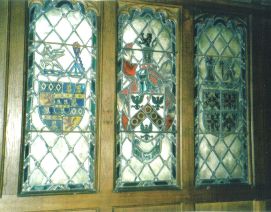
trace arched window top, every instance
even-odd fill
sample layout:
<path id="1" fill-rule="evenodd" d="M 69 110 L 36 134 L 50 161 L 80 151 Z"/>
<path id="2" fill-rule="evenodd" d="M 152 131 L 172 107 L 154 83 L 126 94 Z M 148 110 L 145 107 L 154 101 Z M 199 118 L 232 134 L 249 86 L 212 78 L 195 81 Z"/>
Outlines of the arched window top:
<path id="1" fill-rule="evenodd" d="M 245 51 L 246 47 L 246 25 L 245 21 L 239 18 L 228 17 L 216 16 L 214 15 L 212 16 L 204 14 L 196 17 L 195 30 L 196 28 L 195 43 L 197 50 L 197 55 L 203 55 L 219 57 L 245 57 L 246 55 Z"/>
<path id="2" fill-rule="evenodd" d="M 167 17 L 165 13 L 148 8 L 144 8 L 140 9 L 130 9 L 128 13 L 120 13 L 119 18 L 119 36 L 121 48 L 126 48 L 133 43 L 133 49 L 142 49 L 142 36 L 150 36 L 145 38 L 153 41 L 148 45 L 152 46 L 152 51 L 162 51 L 175 52 L 175 42 L 176 28 L 176 24 L 174 20 Z"/>
<path id="3" fill-rule="evenodd" d="M 31 40 L 39 42 L 43 42 L 60 43 L 68 45 L 72 45 L 73 43 L 78 42 L 82 46 L 92 47 L 96 47 L 96 31 L 97 23 L 96 12 L 93 10 L 86 10 L 83 4 L 78 1 L 77 3 L 72 3 L 68 1 L 57 1 L 48 0 L 38 3 L 30 3 L 29 23 L 30 39 Z"/>

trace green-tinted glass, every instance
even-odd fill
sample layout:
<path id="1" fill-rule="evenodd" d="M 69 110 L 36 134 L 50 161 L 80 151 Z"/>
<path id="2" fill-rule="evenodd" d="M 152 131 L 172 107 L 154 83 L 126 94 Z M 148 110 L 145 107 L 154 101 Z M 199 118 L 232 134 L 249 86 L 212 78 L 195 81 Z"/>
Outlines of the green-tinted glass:
<path id="1" fill-rule="evenodd" d="M 195 141 L 196 145 L 195 152 L 196 158 L 195 162 L 196 172 L 196 185 L 213 184 L 248 183 L 248 152 L 247 147 L 248 143 L 247 104 L 247 88 L 246 47 L 246 24 L 242 19 L 207 15 L 198 15 L 195 20 L 195 70 L 196 76 L 195 80 L 196 90 L 196 115 L 195 124 L 196 134 Z"/>
<path id="2" fill-rule="evenodd" d="M 81 3 L 72 3 L 65 1 L 45 0 L 42 4 L 34 3 L 29 6 L 28 62 L 28 68 L 26 90 L 26 106 L 24 136 L 24 154 L 22 186 L 22 193 L 45 191 L 68 190 L 95 191 L 94 181 L 95 139 L 95 109 L 96 99 L 95 92 L 96 70 L 95 62 L 96 58 L 96 43 L 93 37 L 97 37 L 96 20 L 96 14 L 91 11 L 86 11 Z"/>
<path id="3" fill-rule="evenodd" d="M 176 95 L 175 44 L 176 40 L 175 35 L 175 22 L 167 18 L 161 13 L 148 9 L 130 10 L 129 14 L 119 14 L 118 25 L 119 34 L 118 37 L 117 98 L 117 147 L 116 152 L 117 156 L 116 163 L 116 190 L 120 190 L 141 187 L 172 186 L 176 185 Z"/>

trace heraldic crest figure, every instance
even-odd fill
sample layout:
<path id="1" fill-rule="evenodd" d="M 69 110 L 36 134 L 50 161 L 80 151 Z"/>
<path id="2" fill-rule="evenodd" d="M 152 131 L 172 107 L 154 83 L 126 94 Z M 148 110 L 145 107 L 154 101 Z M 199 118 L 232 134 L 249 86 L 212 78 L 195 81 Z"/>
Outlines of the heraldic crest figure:
<path id="1" fill-rule="evenodd" d="M 44 57 L 39 61 L 42 68 L 41 74 L 55 80 L 46 81 L 44 80 L 39 81 L 39 115 L 41 120 L 48 128 L 50 130 L 57 133 L 61 133 L 70 132 L 79 125 L 83 117 L 85 109 L 86 87 L 85 83 L 76 83 L 71 80 L 67 82 L 59 80 L 60 78 L 75 79 L 84 76 L 85 70 L 80 55 L 80 45 L 78 42 L 74 42 L 72 46 L 73 54 L 73 61 L 67 70 L 64 70 L 58 59 L 64 56 L 65 54 L 63 49 L 53 49 L 50 44 L 46 44 L 41 54 Z"/>

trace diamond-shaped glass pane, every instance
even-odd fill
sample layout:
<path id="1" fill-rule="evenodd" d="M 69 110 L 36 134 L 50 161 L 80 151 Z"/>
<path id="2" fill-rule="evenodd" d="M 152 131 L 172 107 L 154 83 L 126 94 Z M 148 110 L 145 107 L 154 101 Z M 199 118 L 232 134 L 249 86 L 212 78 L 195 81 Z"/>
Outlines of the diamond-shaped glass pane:
<path id="1" fill-rule="evenodd" d="M 235 158 L 231 152 L 228 152 L 223 159 L 223 163 L 229 172 L 230 173 L 232 172 L 235 167 L 236 163 L 236 162 Z"/>
<path id="2" fill-rule="evenodd" d="M 202 158 L 207 159 L 208 155 L 209 157 L 210 152 L 211 152 L 209 143 L 208 143 L 207 139 L 203 139 L 200 144 L 198 151 L 199 151 Z"/>
<path id="3" fill-rule="evenodd" d="M 225 154 L 228 149 L 224 143 L 223 140 L 222 142 L 218 142 L 216 146 L 215 147 L 215 151 L 219 159 L 222 160 L 224 158 Z"/>
<path id="4" fill-rule="evenodd" d="M 116 190 L 140 187 L 171 186 L 176 186 L 176 77 L 175 22 L 167 18 L 164 13 L 154 11 L 150 9 L 144 9 L 140 10 L 131 10 L 129 14 L 120 12 L 118 26 L 119 31 L 118 38 L 118 57 L 117 94 L 118 98 L 117 105 L 117 133 Z"/>
<path id="5" fill-rule="evenodd" d="M 195 151 L 196 159 L 195 163 L 196 171 L 196 185 L 213 184 L 225 184 L 233 182 L 247 183 L 248 162 L 247 155 L 247 129 L 247 110 L 247 98 L 246 94 L 247 90 L 246 73 L 246 23 L 242 20 L 238 18 L 216 16 L 204 14 L 196 16 L 195 23 L 196 28 L 195 41 L 196 50 L 195 55 L 196 79 L 196 121 L 195 125 L 196 129 L 196 134 L 195 138 L 196 146 Z"/>
<path id="6" fill-rule="evenodd" d="M 209 156 L 206 161 L 206 163 L 211 170 L 215 170 L 217 167 L 219 163 L 219 159 L 218 158 L 214 152 L 211 152 Z"/>
<path id="7" fill-rule="evenodd" d="M 95 161 L 95 113 L 96 96 L 95 92 L 96 82 L 96 40 L 97 36 L 96 15 L 92 10 L 88 10 L 79 2 L 46 0 L 41 3 L 34 3 L 29 5 L 28 65 L 26 88 L 26 107 L 24 137 L 25 146 L 22 185 L 22 193 L 61 190 L 85 190 L 94 191 Z"/>

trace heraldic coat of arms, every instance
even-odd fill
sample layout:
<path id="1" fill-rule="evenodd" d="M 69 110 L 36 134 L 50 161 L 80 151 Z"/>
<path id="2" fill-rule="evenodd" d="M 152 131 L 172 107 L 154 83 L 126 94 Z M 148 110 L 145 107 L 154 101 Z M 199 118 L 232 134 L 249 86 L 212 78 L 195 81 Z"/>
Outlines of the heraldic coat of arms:
<path id="1" fill-rule="evenodd" d="M 47 81 L 43 80 L 39 80 L 39 112 L 40 118 L 45 125 L 52 131 L 60 133 L 61 132 L 67 132 L 72 131 L 75 127 L 79 125 L 83 117 L 85 109 L 86 83 L 76 83 L 71 80 L 67 82 L 66 81 L 54 80 Z M 73 61 L 67 71 L 64 70 L 58 59 L 64 56 L 64 49 L 54 49 L 48 44 L 45 45 L 42 53 L 43 58 L 39 61 L 42 68 L 42 75 L 56 79 L 61 78 L 75 79 L 84 76 L 85 72 L 83 64 L 80 55 L 80 45 L 78 42 L 74 42 L 72 46 L 74 56 Z"/>
<path id="2" fill-rule="evenodd" d="M 138 64 L 132 63 L 129 54 L 132 54 L 133 43 L 127 44 L 125 48 L 126 50 L 122 63 L 122 68 L 123 76 L 127 81 L 128 83 L 122 83 L 123 86 L 119 92 L 119 105 L 123 105 L 121 117 L 121 127 L 124 132 L 129 132 L 129 140 L 131 140 L 133 145 L 132 153 L 140 162 L 146 162 L 154 160 L 157 156 L 161 154 L 162 145 L 161 144 L 164 137 L 164 133 L 170 131 L 175 131 L 172 127 L 175 119 L 175 96 L 172 92 L 174 89 L 170 80 L 167 81 L 166 76 L 162 76 L 159 72 L 163 67 L 159 68 L 153 57 L 154 51 L 154 47 L 156 44 L 156 39 L 153 39 L 151 33 L 146 33 L 141 32 L 139 39 L 139 43 L 142 49 L 142 61 Z M 164 62 L 164 66 L 168 65 L 169 61 Z M 172 66 L 170 66 L 170 71 L 172 70 Z"/>

